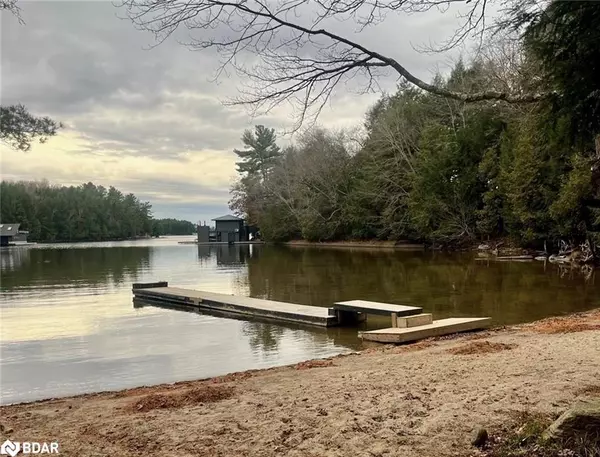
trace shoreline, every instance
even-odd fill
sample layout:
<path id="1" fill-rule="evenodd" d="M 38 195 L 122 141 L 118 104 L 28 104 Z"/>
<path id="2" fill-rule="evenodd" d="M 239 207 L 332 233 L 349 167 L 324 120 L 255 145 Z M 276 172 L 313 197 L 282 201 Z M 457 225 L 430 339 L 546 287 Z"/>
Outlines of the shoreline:
<path id="1" fill-rule="evenodd" d="M 191 234 L 189 235 L 170 235 L 150 236 L 146 236 L 127 238 L 115 238 L 99 240 L 66 240 L 44 241 L 29 241 L 23 244 L 12 244 L 9 246 L 36 245 L 70 244 L 102 243 L 133 241 L 151 240 L 164 238 L 171 237 L 182 237 L 187 236 L 192 237 L 197 235 Z"/>
<path id="2" fill-rule="evenodd" d="M 347 248 L 359 248 L 363 249 L 368 248 L 386 249 L 409 250 L 421 251 L 426 249 L 425 245 L 419 243 L 390 241 L 370 240 L 342 241 L 314 242 L 303 240 L 292 240 L 281 244 L 293 247 Z"/>
<path id="3" fill-rule="evenodd" d="M 281 367 L 241 372 L 213 378 L 0 406 L 1 437 L 16 440 L 59 441 L 60 455 L 83 456 L 111 455 L 130 456 L 146 455 L 181 456 L 195 455 L 328 456 L 358 455 L 407 456 L 484 455 L 469 445 L 469 433 L 474 425 L 484 426 L 492 433 L 505 427 L 515 414 L 524 411 L 555 416 L 599 386 L 600 361 L 596 353 L 600 344 L 600 309 L 587 312 L 468 334 L 435 338 L 404 346 L 376 345 L 358 352 Z M 107 453 L 98 454 L 99 447 Z"/>
<path id="4" fill-rule="evenodd" d="M 218 242 L 217 241 L 201 242 L 195 241 L 179 241 L 178 244 L 190 245 L 205 246 L 213 246 L 236 245 L 261 245 L 266 244 L 262 241 L 238 241 L 230 243 L 226 241 L 222 241 Z"/>

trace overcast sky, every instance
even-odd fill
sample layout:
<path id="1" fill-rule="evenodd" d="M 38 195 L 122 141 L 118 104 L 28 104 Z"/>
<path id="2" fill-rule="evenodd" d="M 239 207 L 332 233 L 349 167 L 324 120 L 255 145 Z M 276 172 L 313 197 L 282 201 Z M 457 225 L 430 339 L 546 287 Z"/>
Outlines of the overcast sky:
<path id="1" fill-rule="evenodd" d="M 152 50 L 153 37 L 134 28 L 110 2 L 89 2 L 21 1 L 23 26 L 8 14 L 1 14 L 1 62 L 0 100 L 3 105 L 22 103 L 35 115 L 48 115 L 66 125 L 58 135 L 42 145 L 37 144 L 27 153 L 13 151 L 0 144 L 2 178 L 16 180 L 48 179 L 53 184 L 76 185 L 89 181 L 133 193 L 152 204 L 155 216 L 183 218 L 193 221 L 206 220 L 228 213 L 228 190 L 235 176 L 235 147 L 241 147 L 239 139 L 244 129 L 261 123 L 281 131 L 292 126 L 292 113 L 286 106 L 265 117 L 252 119 L 242 107 L 223 107 L 222 100 L 236 95 L 237 83 L 233 77 L 211 82 L 219 60 L 214 51 L 192 51 L 170 39 Z M 434 13 L 408 17 L 391 16 L 381 25 L 356 35 L 356 25 L 348 22 L 336 24 L 336 30 L 380 52 L 394 57 L 417 75 L 429 80 L 437 68 L 445 68 L 454 56 L 418 54 L 412 46 L 440 40 L 450 35 L 456 23 L 456 13 Z M 359 96 L 348 85 L 339 89 L 319 120 L 322 125 L 335 127 L 361 124 L 365 112 L 376 98 L 374 94 Z M 381 85 L 391 91 L 397 82 L 391 74 Z"/>

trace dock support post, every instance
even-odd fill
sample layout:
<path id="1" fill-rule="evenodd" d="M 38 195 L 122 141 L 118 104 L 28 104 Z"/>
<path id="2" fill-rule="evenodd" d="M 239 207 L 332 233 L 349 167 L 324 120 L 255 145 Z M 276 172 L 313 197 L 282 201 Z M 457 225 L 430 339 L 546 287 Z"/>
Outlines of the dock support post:
<path id="1" fill-rule="evenodd" d="M 391 323 L 393 328 L 397 328 L 398 326 L 398 318 L 397 313 L 391 313 Z"/>

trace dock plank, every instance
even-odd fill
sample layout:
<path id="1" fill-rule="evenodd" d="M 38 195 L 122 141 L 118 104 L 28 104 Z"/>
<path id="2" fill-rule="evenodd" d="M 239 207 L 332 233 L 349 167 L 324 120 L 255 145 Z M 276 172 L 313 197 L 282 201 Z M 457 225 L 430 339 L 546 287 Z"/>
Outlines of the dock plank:
<path id="1" fill-rule="evenodd" d="M 210 309 L 251 316 L 271 318 L 284 321 L 323 326 L 332 326 L 337 324 L 337 318 L 333 309 L 324 307 L 311 306 L 245 297 L 173 287 L 156 287 L 158 288 L 136 289 L 132 291 L 137 298 L 146 298 L 201 308 Z"/>
<path id="2" fill-rule="evenodd" d="M 355 312 L 359 312 L 369 314 L 385 315 L 389 316 L 395 313 L 397 317 L 413 315 L 422 313 L 422 308 L 413 306 L 384 303 L 361 300 L 352 300 L 333 303 L 333 308 L 336 310 Z"/>
<path id="3" fill-rule="evenodd" d="M 386 343 L 404 343 L 414 341 L 431 337 L 486 328 L 491 324 L 491 318 L 487 317 L 479 318 L 450 318 L 437 320 L 430 324 L 414 327 L 403 328 L 399 327 L 395 328 L 389 328 L 363 332 L 359 332 L 359 337 L 365 340 Z"/>

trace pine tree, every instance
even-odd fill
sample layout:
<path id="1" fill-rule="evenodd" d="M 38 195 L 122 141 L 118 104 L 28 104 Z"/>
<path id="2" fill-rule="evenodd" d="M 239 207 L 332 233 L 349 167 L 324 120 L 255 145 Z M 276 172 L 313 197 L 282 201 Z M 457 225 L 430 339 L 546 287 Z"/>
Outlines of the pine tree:
<path id="1" fill-rule="evenodd" d="M 250 130 L 246 130 L 241 139 L 246 148 L 242 150 L 235 149 L 234 152 L 241 158 L 241 162 L 236 162 L 237 170 L 240 174 L 245 174 L 244 178 L 257 178 L 263 181 L 268 173 L 278 161 L 282 155 L 280 148 L 276 145 L 276 137 L 274 129 L 267 128 L 262 125 L 256 125 L 254 133 Z"/>

